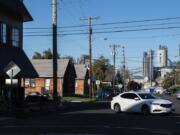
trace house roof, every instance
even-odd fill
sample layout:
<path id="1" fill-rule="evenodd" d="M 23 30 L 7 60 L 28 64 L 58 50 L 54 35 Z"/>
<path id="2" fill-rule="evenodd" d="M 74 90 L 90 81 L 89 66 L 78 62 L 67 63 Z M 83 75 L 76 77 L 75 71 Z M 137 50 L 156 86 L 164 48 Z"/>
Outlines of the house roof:
<path id="1" fill-rule="evenodd" d="M 87 74 L 88 69 L 87 68 L 85 64 L 75 64 L 75 69 L 77 77 L 77 79 L 85 79 Z"/>
<path id="2" fill-rule="evenodd" d="M 53 77 L 53 69 L 52 71 L 53 67 L 52 66 L 53 64 L 51 59 L 38 59 L 36 60 L 31 60 L 32 63 L 34 67 L 38 73 L 39 77 Z M 58 71 L 57 76 L 60 78 L 64 77 L 66 70 L 70 61 L 69 59 L 59 59 L 58 62 Z"/>
<path id="3" fill-rule="evenodd" d="M 30 61 L 24 52 L 21 48 L 9 46 L 5 46 L 0 44 L 0 77 L 7 77 L 6 72 L 6 70 L 5 70 L 9 64 L 13 62 L 13 63 L 17 65 L 21 70 L 15 77 L 15 78 L 18 77 L 23 78 L 27 77 L 31 78 L 38 77 L 38 75 L 34 68 L 33 67 Z"/>
<path id="4" fill-rule="evenodd" d="M 22 18 L 24 22 L 31 21 L 33 20 L 32 16 L 30 14 L 24 4 L 21 0 L 0 0 L 0 9 L 2 10 L 9 11 L 13 13 L 15 13 Z"/>

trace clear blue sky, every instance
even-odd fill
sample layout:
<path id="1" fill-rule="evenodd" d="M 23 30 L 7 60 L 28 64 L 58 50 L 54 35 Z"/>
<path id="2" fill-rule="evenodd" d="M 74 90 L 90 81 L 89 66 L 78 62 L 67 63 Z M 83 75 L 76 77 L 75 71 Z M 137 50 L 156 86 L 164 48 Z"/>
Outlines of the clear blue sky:
<path id="1" fill-rule="evenodd" d="M 93 21 L 93 24 L 105 23 L 110 22 L 117 22 L 138 20 L 151 19 L 174 17 L 180 17 L 179 7 L 180 3 L 180 0 L 61 0 L 57 0 L 59 4 L 58 7 L 58 26 L 63 26 L 80 25 L 87 24 L 87 21 L 81 21 L 80 18 L 89 16 L 96 17 L 100 17 L 100 19 Z M 143 52 L 151 49 L 155 50 L 155 54 L 160 44 L 168 46 L 169 53 L 169 58 L 173 60 L 178 60 L 174 57 L 178 55 L 178 46 L 180 43 L 180 29 L 170 29 L 168 30 L 157 30 L 151 31 L 131 32 L 98 34 L 94 34 L 92 43 L 93 47 L 93 58 L 97 58 L 101 55 L 103 55 L 111 60 L 112 58 L 111 48 L 108 46 L 112 44 L 117 44 L 125 46 L 125 50 L 127 59 L 126 63 L 129 68 L 142 67 L 142 58 Z M 51 0 L 24 0 L 25 4 L 34 18 L 34 21 L 25 23 L 24 28 L 40 27 L 51 27 L 51 17 L 52 11 L 51 4 Z M 58 38 L 58 51 L 61 56 L 68 56 L 70 55 L 76 58 L 88 53 L 88 35 L 76 35 L 74 36 L 65 36 Z M 37 51 L 41 52 L 47 48 L 51 48 L 52 44 L 52 37 L 24 37 L 24 49 L 27 54 L 31 58 L 34 52 Z M 116 25 L 102 26 L 93 26 L 94 29 L 99 28 L 130 26 L 139 25 L 149 24 L 168 23 L 177 23 L 161 26 L 150 26 L 145 28 L 180 26 L 180 19 L 175 20 L 165 21 L 142 23 L 137 23 Z M 118 47 L 117 58 L 117 69 L 121 64 L 122 58 L 122 49 Z M 51 32 L 50 28 L 49 30 L 34 30 L 34 31 L 38 32 Z M 29 34 L 26 32 L 32 32 L 33 30 L 29 30 L 25 29 L 23 34 Z M 85 33 L 88 29 L 84 27 L 83 29 Z M 138 28 L 126 28 L 129 29 L 140 29 Z M 75 28 L 78 30 L 83 28 Z M 106 29 L 101 31 L 107 31 Z M 106 38 L 108 40 L 103 40 Z"/>

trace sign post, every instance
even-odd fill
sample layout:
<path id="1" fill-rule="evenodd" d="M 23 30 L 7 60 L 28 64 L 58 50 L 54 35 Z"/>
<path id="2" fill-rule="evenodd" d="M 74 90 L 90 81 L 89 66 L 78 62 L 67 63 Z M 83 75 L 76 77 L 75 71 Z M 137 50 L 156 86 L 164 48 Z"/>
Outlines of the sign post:
<path id="1" fill-rule="evenodd" d="M 13 108 L 12 103 L 12 98 L 13 84 L 13 79 L 21 70 L 12 60 L 5 68 L 4 70 L 9 77 L 10 79 L 11 84 L 10 82 L 10 88 L 11 88 L 9 92 L 8 90 L 8 96 L 10 105 L 10 109 L 12 112 L 12 106 Z"/>

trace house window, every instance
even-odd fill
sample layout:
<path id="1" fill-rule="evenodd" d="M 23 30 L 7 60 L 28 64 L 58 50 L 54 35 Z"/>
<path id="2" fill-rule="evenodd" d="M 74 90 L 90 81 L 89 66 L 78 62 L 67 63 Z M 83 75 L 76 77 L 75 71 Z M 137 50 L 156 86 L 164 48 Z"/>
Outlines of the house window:
<path id="1" fill-rule="evenodd" d="M 25 86 L 26 88 L 30 87 L 30 79 L 25 79 Z"/>
<path id="2" fill-rule="evenodd" d="M 18 47 L 20 42 L 20 33 L 19 29 L 12 27 L 4 23 L 0 23 L 0 43 L 5 44 L 10 44 L 10 45 Z"/>
<path id="3" fill-rule="evenodd" d="M 30 82 L 30 86 L 31 88 L 35 88 L 36 86 L 36 84 L 35 79 L 31 79 Z"/>
<path id="4" fill-rule="evenodd" d="M 50 90 L 50 81 L 52 80 L 48 79 L 45 79 L 45 90 L 48 91 Z"/>
<path id="5" fill-rule="evenodd" d="M 19 45 L 19 29 L 15 28 L 12 28 L 12 45 L 16 47 L 20 46 Z"/>
<path id="6" fill-rule="evenodd" d="M 0 37 L 1 35 L 0 40 L 1 38 L 0 42 L 4 44 L 8 43 L 7 42 L 7 25 L 2 23 L 0 26 Z"/>
<path id="7" fill-rule="evenodd" d="M 35 79 L 25 79 L 25 87 L 28 88 L 35 88 L 36 86 L 36 84 Z"/>
<path id="8" fill-rule="evenodd" d="M 18 85 L 18 79 L 11 79 L 13 80 L 9 79 L 6 79 L 5 82 L 6 85 Z"/>

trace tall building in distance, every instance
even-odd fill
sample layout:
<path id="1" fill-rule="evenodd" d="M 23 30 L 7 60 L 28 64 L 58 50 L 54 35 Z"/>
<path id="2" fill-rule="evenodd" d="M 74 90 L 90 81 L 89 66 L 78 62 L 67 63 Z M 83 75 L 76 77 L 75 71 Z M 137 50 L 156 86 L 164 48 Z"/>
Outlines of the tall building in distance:
<path id="1" fill-rule="evenodd" d="M 166 46 L 164 46 L 160 45 L 159 48 L 159 50 L 157 52 L 157 67 L 164 68 L 162 67 L 167 67 L 168 65 L 168 50 Z"/>
<path id="2" fill-rule="evenodd" d="M 153 56 L 154 52 L 151 50 L 147 53 L 148 52 L 144 52 L 143 57 L 143 74 L 144 78 L 147 78 L 147 80 L 152 81 L 154 80 L 154 71 Z"/>
<path id="3" fill-rule="evenodd" d="M 149 74 L 148 76 L 149 72 L 149 60 L 148 53 L 146 52 L 144 52 L 143 57 L 143 74 L 144 78 L 148 78 Z"/>

